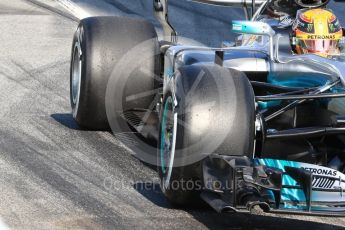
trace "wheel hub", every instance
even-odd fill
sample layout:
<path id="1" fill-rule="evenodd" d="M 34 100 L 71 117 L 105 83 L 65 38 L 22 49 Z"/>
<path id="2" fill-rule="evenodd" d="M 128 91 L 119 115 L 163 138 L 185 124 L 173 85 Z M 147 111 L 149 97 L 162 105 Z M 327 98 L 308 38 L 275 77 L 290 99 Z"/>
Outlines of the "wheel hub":
<path id="1" fill-rule="evenodd" d="M 172 97 L 168 97 L 166 101 L 163 112 L 161 131 L 160 153 L 161 169 L 164 179 L 164 187 L 169 185 L 171 177 L 173 165 L 175 154 L 176 136 L 177 120 L 177 114 L 174 113 L 173 105 L 173 101 Z"/>
<path id="2" fill-rule="evenodd" d="M 74 106 L 77 106 L 78 104 L 80 95 L 81 79 L 81 74 L 82 64 L 81 55 L 80 46 L 76 44 L 73 52 L 72 71 L 72 88 L 71 86 L 72 102 Z"/>

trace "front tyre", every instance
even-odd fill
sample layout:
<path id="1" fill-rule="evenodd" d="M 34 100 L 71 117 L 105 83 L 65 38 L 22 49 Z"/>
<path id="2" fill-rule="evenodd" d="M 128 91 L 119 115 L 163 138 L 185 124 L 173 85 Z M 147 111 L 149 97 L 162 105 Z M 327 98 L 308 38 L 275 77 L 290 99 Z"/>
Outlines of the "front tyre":
<path id="1" fill-rule="evenodd" d="M 223 155 L 252 157 L 254 145 L 254 139 L 255 103 L 253 90 L 246 76 L 241 72 L 211 65 L 193 65 L 180 68 L 164 91 L 163 103 L 160 115 L 160 132 L 158 146 L 158 172 L 161 182 L 161 187 L 164 194 L 171 203 L 178 205 L 189 205 L 197 202 L 199 193 L 203 187 L 202 164 L 204 158 L 213 153 Z"/>

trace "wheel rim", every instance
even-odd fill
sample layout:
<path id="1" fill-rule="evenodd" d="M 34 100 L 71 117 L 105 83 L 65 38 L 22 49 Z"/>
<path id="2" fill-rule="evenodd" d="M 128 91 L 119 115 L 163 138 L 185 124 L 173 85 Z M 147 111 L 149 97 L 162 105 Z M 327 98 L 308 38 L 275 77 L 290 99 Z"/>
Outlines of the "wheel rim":
<path id="1" fill-rule="evenodd" d="M 78 44 L 76 44 L 73 52 L 72 69 L 72 75 L 71 90 L 72 102 L 75 108 L 74 110 L 77 111 L 77 109 L 79 102 L 80 95 L 81 79 L 82 60 L 81 59 L 81 52 Z M 74 116 L 76 115 L 74 114 L 73 114 Z"/>
<path id="2" fill-rule="evenodd" d="M 163 109 L 163 113 L 161 125 L 160 149 L 160 161 L 163 181 L 163 188 L 167 188 L 169 185 L 171 177 L 173 165 L 175 154 L 176 140 L 177 118 L 177 113 L 174 113 L 173 101 L 172 97 L 168 97 L 166 101 Z"/>

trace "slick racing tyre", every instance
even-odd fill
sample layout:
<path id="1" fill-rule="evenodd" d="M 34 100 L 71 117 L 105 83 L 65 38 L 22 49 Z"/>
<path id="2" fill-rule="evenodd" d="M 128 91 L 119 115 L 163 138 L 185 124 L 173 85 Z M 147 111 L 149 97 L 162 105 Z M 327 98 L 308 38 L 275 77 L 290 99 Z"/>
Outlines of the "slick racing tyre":
<path id="1" fill-rule="evenodd" d="M 110 16 L 108 17 L 92 17 L 81 20 L 73 39 L 71 63 L 70 76 L 70 98 L 73 116 L 76 121 L 82 128 L 96 130 L 100 130 L 109 129 L 105 105 L 105 98 L 108 81 L 113 72 L 114 67 L 127 52 L 137 45 L 149 39 L 157 40 L 157 36 L 154 27 L 147 20 Z M 126 89 L 129 94 L 138 94 L 152 90 L 154 87 L 154 78 L 148 74 L 141 73 L 132 79 L 134 83 Z M 122 106 L 132 107 L 147 108 L 152 100 L 151 98 L 140 98 Z M 154 58 L 145 63 L 145 68 L 151 73 L 155 72 L 156 64 Z M 149 51 L 152 58 L 158 47 L 158 40 Z"/>
<path id="2" fill-rule="evenodd" d="M 252 157 L 254 145 L 254 134 L 255 108 L 254 93 L 249 81 L 243 73 L 218 66 L 197 64 L 180 68 L 165 88 L 162 108 L 160 114 L 160 132 L 158 146 L 158 172 L 161 182 L 161 187 L 164 194 L 171 203 L 178 205 L 195 204 L 199 193 L 203 186 L 202 167 L 203 160 L 212 153 L 227 155 Z"/>

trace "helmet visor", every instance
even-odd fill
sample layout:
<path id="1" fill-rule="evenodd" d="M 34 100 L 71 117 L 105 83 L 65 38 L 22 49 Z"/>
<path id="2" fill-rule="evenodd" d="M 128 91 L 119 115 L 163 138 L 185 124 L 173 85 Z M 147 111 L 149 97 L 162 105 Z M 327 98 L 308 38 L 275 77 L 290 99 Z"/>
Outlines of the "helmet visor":
<path id="1" fill-rule="evenodd" d="M 319 40 L 299 40 L 298 42 L 299 44 L 298 45 L 303 49 L 304 53 L 324 54 L 325 55 L 338 55 L 340 50 L 339 49 L 340 40 L 333 40 L 321 39 Z"/>

